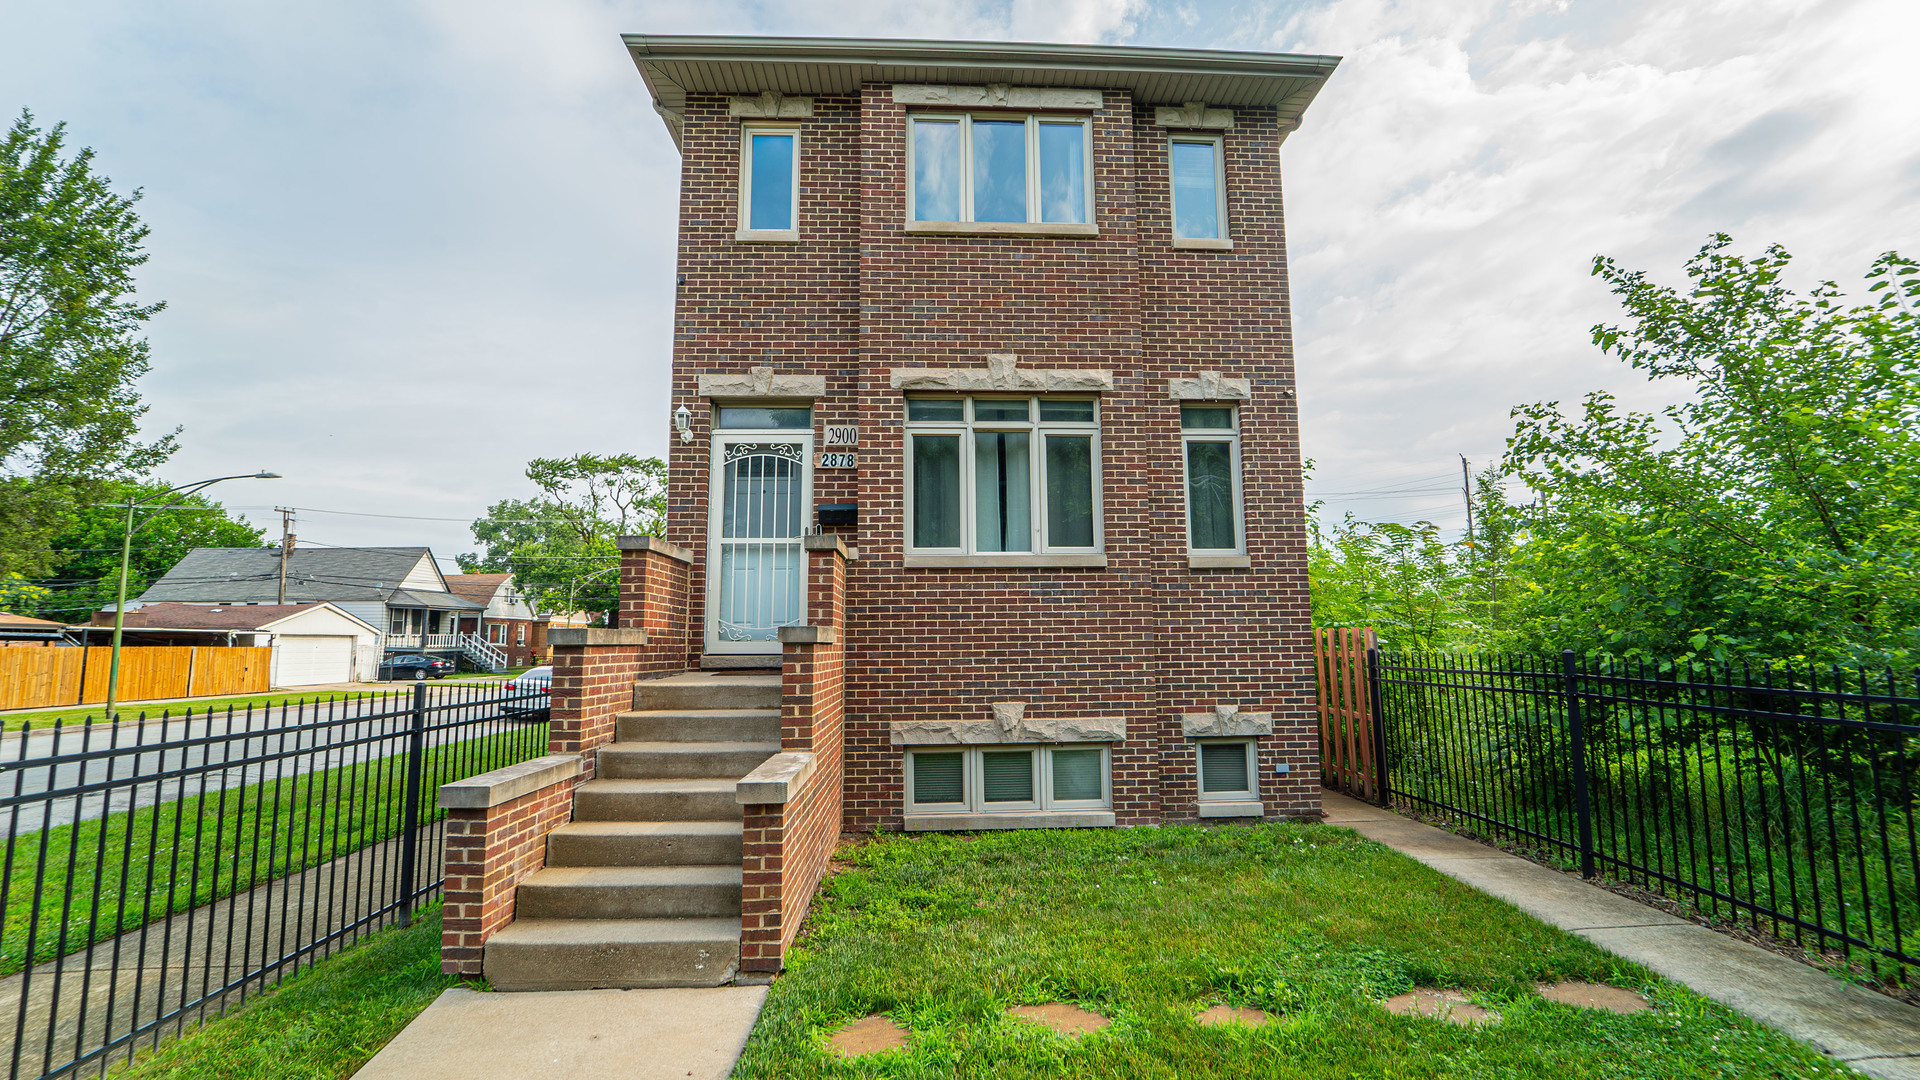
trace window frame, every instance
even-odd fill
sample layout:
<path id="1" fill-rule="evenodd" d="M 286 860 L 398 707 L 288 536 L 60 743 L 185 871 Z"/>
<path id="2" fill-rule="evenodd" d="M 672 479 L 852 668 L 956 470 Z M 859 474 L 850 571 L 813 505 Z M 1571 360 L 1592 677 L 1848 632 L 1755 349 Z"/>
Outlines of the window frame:
<path id="1" fill-rule="evenodd" d="M 1224 135 L 1215 134 L 1199 134 L 1177 133 L 1168 136 L 1167 149 L 1169 227 L 1174 246 L 1199 249 L 1231 249 L 1232 245 L 1226 188 Z M 1173 146 L 1178 143 L 1207 143 L 1214 147 L 1214 159 L 1215 209 L 1219 235 L 1215 237 L 1184 237 L 1179 234 L 1178 196 L 1174 178 Z"/>
<path id="2" fill-rule="evenodd" d="M 1112 768 L 1112 743 L 1022 743 L 982 745 L 932 745 L 907 748 L 902 757 L 904 814 L 910 816 L 968 814 L 1023 814 L 1074 811 L 1111 811 L 1113 803 Z M 984 753 L 1029 751 L 1033 780 L 1033 801 L 987 803 L 984 798 L 985 782 L 983 759 Z M 1093 800 L 1063 800 L 1055 799 L 1052 754 L 1057 751 L 1077 751 L 1100 750 L 1101 799 Z M 916 803 L 914 759 L 921 754 L 950 754 L 961 754 L 963 803 Z"/>
<path id="3" fill-rule="evenodd" d="M 983 559 L 1025 559 L 1048 555 L 1098 555 L 1104 553 L 1104 514 L 1101 422 L 1102 408 L 1098 394 L 1023 395 L 984 392 L 915 394 L 903 399 L 903 415 L 910 400 L 960 400 L 963 404 L 962 420 L 903 420 L 903 554 L 911 556 L 951 556 Z M 1029 434 L 1029 547 L 1020 551 L 980 551 L 976 534 L 978 518 L 975 469 L 975 432 L 1025 432 Z M 916 435 L 960 436 L 960 545 L 956 547 L 921 547 L 914 545 Z M 1091 437 L 1092 546 L 1051 545 L 1047 517 L 1047 456 L 1045 439 L 1050 435 Z M 974 420 L 974 400 L 1028 401 L 1029 421 Z M 1039 418 L 1042 402 L 1048 401 L 1090 401 L 1094 407 L 1092 422 L 1044 421 Z"/>
<path id="4" fill-rule="evenodd" d="M 1091 116 L 1048 112 L 1014 113 L 963 110 L 959 111 L 916 111 L 909 114 L 906 123 L 906 220 L 910 228 L 916 226 L 946 227 L 961 226 L 989 229 L 997 227 L 1090 230 L 1096 228 L 1094 188 L 1093 122 Z M 1025 222 L 979 222 L 974 218 L 973 147 L 972 127 L 975 119 L 1003 122 L 1019 119 L 1025 122 L 1027 216 Z M 959 122 L 959 170 L 958 219 L 953 221 L 917 218 L 917 173 L 915 124 L 921 121 Z M 1083 189 L 1083 222 L 1047 222 L 1042 219 L 1039 126 L 1043 123 L 1079 125 L 1082 135 Z"/>
<path id="5" fill-rule="evenodd" d="M 1240 409 L 1237 404 L 1196 403 L 1181 401 L 1182 415 L 1187 408 L 1225 409 L 1233 419 L 1230 429 L 1189 429 L 1181 427 L 1182 496 L 1187 548 L 1190 557 L 1234 557 L 1247 555 L 1247 538 L 1244 493 Z M 1189 450 L 1189 446 L 1195 442 L 1224 443 L 1229 446 L 1231 484 L 1235 531 L 1235 546 L 1231 548 L 1200 548 L 1195 545 Z"/>
<path id="6" fill-rule="evenodd" d="M 1225 738 L 1207 738 L 1195 740 L 1194 760 L 1196 772 L 1196 792 L 1200 803 L 1249 803 L 1261 801 L 1260 788 L 1259 762 L 1256 739 L 1247 737 L 1229 737 Z M 1206 791 L 1203 759 L 1204 747 L 1212 745 L 1237 745 L 1242 746 L 1247 760 L 1248 788 L 1229 792 L 1211 792 Z"/>
<path id="7" fill-rule="evenodd" d="M 800 180 L 802 161 L 801 125 L 797 123 L 754 120 L 741 122 L 738 164 L 736 242 L 795 242 L 799 241 L 800 203 Z M 753 185 L 752 162 L 752 147 L 754 134 L 791 136 L 793 143 L 792 179 L 790 197 L 792 228 L 781 230 L 754 229 L 750 227 Z"/>

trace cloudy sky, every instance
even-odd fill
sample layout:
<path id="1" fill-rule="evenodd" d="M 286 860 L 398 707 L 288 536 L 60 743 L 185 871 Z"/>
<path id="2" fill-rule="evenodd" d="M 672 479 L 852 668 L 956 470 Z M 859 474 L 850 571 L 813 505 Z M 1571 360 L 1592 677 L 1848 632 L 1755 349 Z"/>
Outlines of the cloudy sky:
<path id="1" fill-rule="evenodd" d="M 1345 60 L 1284 150 L 1306 450 L 1319 463 L 1310 492 L 1370 519 L 1459 525 L 1458 454 L 1481 464 L 1499 456 L 1513 404 L 1611 388 L 1636 405 L 1663 399 L 1589 344 L 1588 328 L 1616 310 L 1588 267 L 1601 252 L 1670 280 L 1712 231 L 1728 231 L 1749 251 L 1777 241 L 1796 254 L 1803 279 L 1855 280 L 1881 250 L 1920 251 L 1920 100 L 1908 76 L 1920 9 L 1912 0 L 1365 0 L 1149 3 L 1144 0 L 966 0 L 910 5 L 871 0 L 624 0 L 342 0 L 302 5 L 216 0 L 0 0 L 0 110 L 65 123 L 122 190 L 141 186 L 152 234 L 143 292 L 170 305 L 152 324 L 151 428 L 184 427 L 183 449 L 164 472 L 175 481 L 269 466 L 287 479 L 226 484 L 220 493 L 259 523 L 272 503 L 302 507 L 302 539 L 331 544 L 430 544 L 443 559 L 472 546 L 464 524 L 493 500 L 530 493 L 520 471 L 530 456 L 665 449 L 677 156 L 617 35 L 626 32 L 998 39 L 1333 53 Z"/>

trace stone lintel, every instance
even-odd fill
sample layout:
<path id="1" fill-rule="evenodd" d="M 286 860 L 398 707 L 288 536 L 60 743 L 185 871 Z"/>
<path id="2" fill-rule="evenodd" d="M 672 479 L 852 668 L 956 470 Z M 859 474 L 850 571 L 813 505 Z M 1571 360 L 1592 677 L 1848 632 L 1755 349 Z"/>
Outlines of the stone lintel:
<path id="1" fill-rule="evenodd" d="M 783 805 L 798 795 L 806 780 L 816 768 L 816 757 L 812 752 L 791 751 L 774 754 L 737 783 L 736 800 L 739 805 Z"/>
<path id="2" fill-rule="evenodd" d="M 703 374 L 698 377 L 698 394 L 703 397 L 727 400 L 781 400 L 818 399 L 826 396 L 826 377 L 822 375 L 778 372 L 768 366 L 757 366 L 744 373 L 730 374 Z"/>
<path id="3" fill-rule="evenodd" d="M 1226 130 L 1234 127 L 1234 112 L 1229 108 L 1210 108 L 1203 102 L 1187 102 L 1181 106 L 1158 106 L 1155 111 L 1155 124 L 1160 127 L 1174 129 Z"/>
<path id="4" fill-rule="evenodd" d="M 555 647 L 572 646 L 644 646 L 648 644 L 647 633 L 642 630 L 613 628 L 554 628 L 548 632 L 548 644 Z"/>
<path id="5" fill-rule="evenodd" d="M 615 537 L 615 546 L 620 551 L 649 551 L 689 564 L 692 560 L 691 552 L 680 546 L 669 542 L 660 537 L 641 535 Z"/>
<path id="6" fill-rule="evenodd" d="M 1251 713 L 1239 711 L 1236 705 L 1221 705 L 1206 713 L 1182 714 L 1183 734 L 1188 738 L 1265 736 L 1273 733 L 1272 713 Z"/>
<path id="7" fill-rule="evenodd" d="M 1203 371 L 1195 378 L 1175 378 L 1168 381 L 1169 397 L 1181 400 L 1249 400 L 1253 397 L 1251 379 L 1225 377 L 1218 371 Z"/>
<path id="8" fill-rule="evenodd" d="M 892 99 L 895 104 L 915 106 L 975 107 L 1025 109 L 1099 110 L 1105 105 L 1102 92 L 1095 89 L 1025 87 L 998 83 L 977 86 L 893 84 Z"/>
<path id="9" fill-rule="evenodd" d="M 729 116 L 737 118 L 762 119 L 792 119 L 811 118 L 814 113 L 814 99 L 809 96 L 787 96 L 775 91 L 766 91 L 756 95 L 738 95 L 729 97 Z"/>
<path id="10" fill-rule="evenodd" d="M 830 625 L 811 626 L 801 625 L 790 625 L 777 628 L 778 641 L 784 644 L 832 644 L 837 642 L 837 629 Z"/>
<path id="11" fill-rule="evenodd" d="M 890 723 L 890 742 L 897 746 L 958 745 L 986 745 L 1031 743 L 1125 742 L 1126 724 L 1124 718 L 1099 717 L 1078 719 L 1044 719 L 1022 718 L 1015 729 L 1009 730 L 999 719 L 940 721 L 895 721 Z"/>
<path id="12" fill-rule="evenodd" d="M 582 772 L 581 756 L 577 754 L 558 754 L 539 757 L 441 786 L 438 791 L 438 806 L 443 809 L 486 809 L 572 779 Z"/>

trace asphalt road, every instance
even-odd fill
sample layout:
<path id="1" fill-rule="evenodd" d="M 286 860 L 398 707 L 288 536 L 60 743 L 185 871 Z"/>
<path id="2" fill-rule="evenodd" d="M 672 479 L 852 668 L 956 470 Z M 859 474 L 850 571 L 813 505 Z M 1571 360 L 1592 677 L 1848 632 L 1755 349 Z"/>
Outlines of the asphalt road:
<path id="1" fill-rule="evenodd" d="M 0 742 L 0 835 L 14 835 L 189 796 L 405 753 L 409 741 L 411 694 L 392 697 L 312 702 L 289 708 L 185 718 L 39 731 Z M 500 719 L 500 688 L 428 684 L 427 747 L 446 745 L 514 730 L 518 722 Z"/>

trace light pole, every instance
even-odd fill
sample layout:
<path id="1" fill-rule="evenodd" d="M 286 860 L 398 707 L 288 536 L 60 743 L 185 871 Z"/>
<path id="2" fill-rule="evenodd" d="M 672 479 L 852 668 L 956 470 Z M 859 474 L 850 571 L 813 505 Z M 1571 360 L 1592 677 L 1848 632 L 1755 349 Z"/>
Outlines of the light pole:
<path id="1" fill-rule="evenodd" d="M 118 703 L 118 674 L 121 650 L 131 542 L 133 534 L 156 517 L 159 511 L 182 505 L 189 497 L 214 484 L 228 480 L 249 478 L 264 479 L 280 478 L 280 474 L 262 470 L 254 474 L 239 474 L 214 478 L 172 488 L 145 499 L 128 498 L 127 503 L 112 642 L 106 714 L 110 721 L 115 717 Z M 137 508 L 151 505 L 154 512 L 136 526 L 134 516 Z M 171 501 L 162 503 L 169 496 L 179 496 Z"/>

